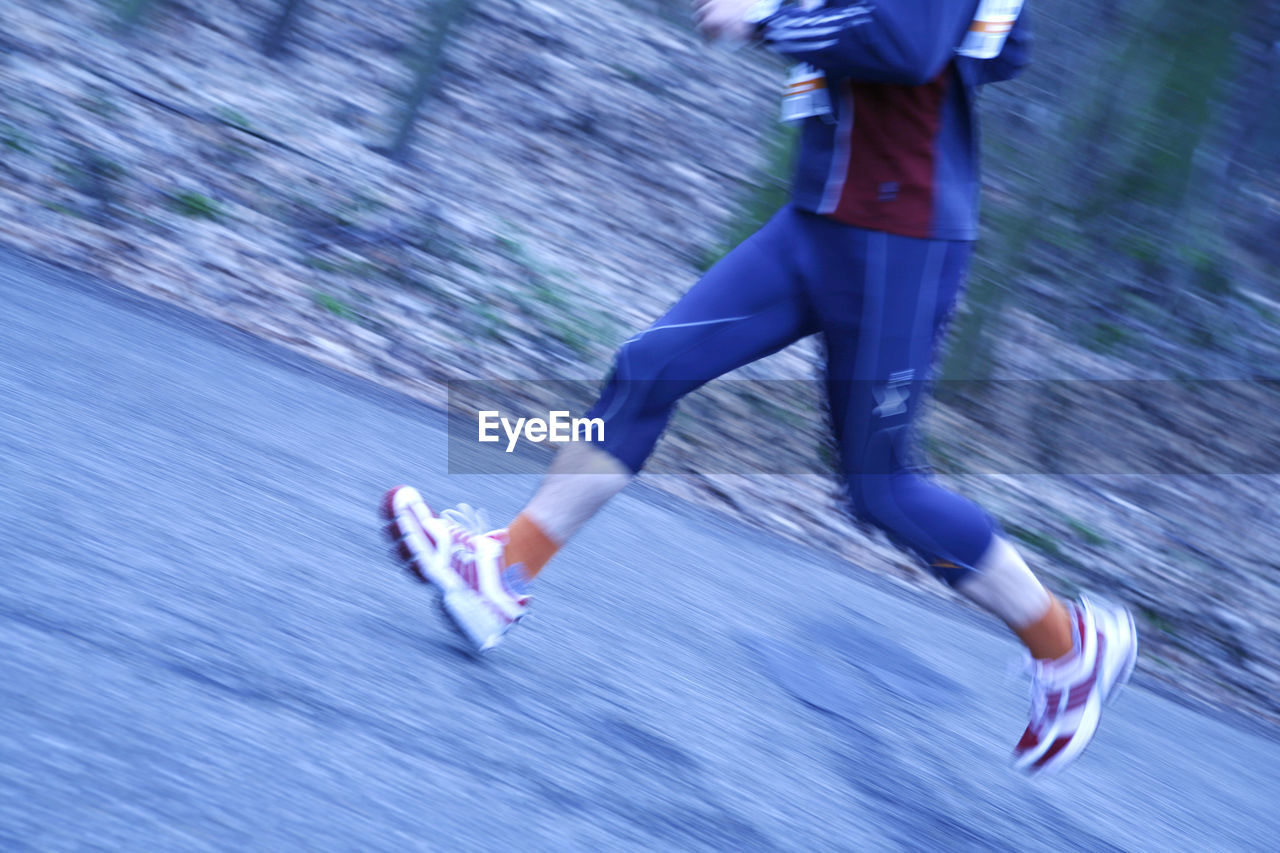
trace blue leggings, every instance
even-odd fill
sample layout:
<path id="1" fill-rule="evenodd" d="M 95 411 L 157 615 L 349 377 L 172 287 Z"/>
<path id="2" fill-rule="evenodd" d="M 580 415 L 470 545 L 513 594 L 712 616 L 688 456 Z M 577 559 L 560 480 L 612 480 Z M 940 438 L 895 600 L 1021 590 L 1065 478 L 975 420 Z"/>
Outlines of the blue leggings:
<path id="1" fill-rule="evenodd" d="M 654 325 L 622 344 L 601 397 L 588 414 L 605 420 L 603 447 L 637 473 L 648 458 L 680 398 L 715 377 L 773 353 L 808 335 L 822 333 L 826 351 L 826 390 L 848 496 L 853 513 L 887 531 L 892 538 L 916 551 L 942 579 L 954 585 L 967 575 L 991 542 L 996 525 L 976 504 L 943 489 L 910 464 L 910 428 L 921 398 L 937 341 L 954 304 L 971 250 L 970 242 L 916 239 L 849 226 L 787 206 L 707 273 Z"/>

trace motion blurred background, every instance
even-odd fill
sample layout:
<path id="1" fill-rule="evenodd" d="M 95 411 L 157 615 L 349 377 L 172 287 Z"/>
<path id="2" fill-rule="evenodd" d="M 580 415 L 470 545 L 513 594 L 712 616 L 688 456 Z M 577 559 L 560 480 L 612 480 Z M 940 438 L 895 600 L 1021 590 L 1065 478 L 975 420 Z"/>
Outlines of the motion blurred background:
<path id="1" fill-rule="evenodd" d="M 782 65 L 762 53 L 707 48 L 692 33 L 686 4 L 675 0 L 239 0 L 5 0 L 0 18 L 0 242 L 171 301 L 441 406 L 450 380 L 602 378 L 614 346 L 648 322 L 784 201 L 792 136 L 774 120 Z M 990 380 L 947 395 L 930 412 L 923 442 L 945 475 L 997 515 L 1059 589 L 1102 588 L 1136 606 L 1146 642 L 1143 669 L 1183 697 L 1280 723 L 1280 520 L 1274 507 L 1276 469 L 1238 462 L 1276 441 L 1256 412 L 1275 408 L 1280 283 L 1280 6 L 1268 0 L 1035 0 L 1035 63 L 1020 80 L 984 93 L 986 183 L 983 238 L 942 369 L 944 379 Z M 820 402 L 807 380 L 766 396 L 751 382 L 689 400 L 660 453 L 658 486 L 785 534 L 818 543 L 899 581 L 947 594 L 884 540 L 850 533 L 829 476 L 724 474 L 738 447 L 765 444 L 803 460 L 828 454 Z M 1185 397 L 1148 390 L 1087 438 L 1103 454 L 1112 419 L 1117 434 L 1158 434 L 1178 455 L 1177 474 L 1104 475 L 1052 466 L 1074 436 L 1051 428 L 1059 411 L 1089 409 L 1090 382 L 1122 379 L 1213 382 L 1207 411 L 1187 411 Z M 816 352 L 804 345 L 743 372 L 746 379 L 812 378 Z M 1016 473 L 986 474 L 990 461 L 1023 460 Z"/>

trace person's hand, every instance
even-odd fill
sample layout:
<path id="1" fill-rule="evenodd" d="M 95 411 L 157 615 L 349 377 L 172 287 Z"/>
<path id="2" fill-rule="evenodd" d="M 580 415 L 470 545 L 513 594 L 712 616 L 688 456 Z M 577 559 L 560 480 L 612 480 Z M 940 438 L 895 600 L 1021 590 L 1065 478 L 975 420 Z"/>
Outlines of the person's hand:
<path id="1" fill-rule="evenodd" d="M 754 21 L 748 21 L 748 14 L 757 4 L 757 0 L 694 0 L 694 17 L 695 27 L 700 34 L 709 41 L 720 41 L 736 44 L 752 40 L 756 25 Z"/>

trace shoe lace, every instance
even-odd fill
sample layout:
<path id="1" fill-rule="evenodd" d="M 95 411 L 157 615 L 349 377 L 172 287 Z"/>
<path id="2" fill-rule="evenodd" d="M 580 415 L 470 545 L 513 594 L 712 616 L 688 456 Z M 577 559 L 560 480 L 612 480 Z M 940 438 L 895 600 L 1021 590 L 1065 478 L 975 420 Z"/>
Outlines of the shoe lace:
<path id="1" fill-rule="evenodd" d="M 489 529 L 486 516 L 482 511 L 466 503 L 460 503 L 455 507 L 443 510 L 441 516 L 462 529 L 468 536 L 473 537 L 484 535 Z"/>
<path id="2" fill-rule="evenodd" d="M 475 538 L 487 535 L 493 532 L 483 511 L 465 503 L 460 503 L 455 507 L 443 510 L 441 516 L 461 529 L 468 538 Z M 526 599 L 530 598 L 528 583 L 516 566 L 504 566 L 499 558 L 500 580 L 510 593 Z M 471 550 L 462 557 L 472 563 L 476 561 L 475 550 Z"/>

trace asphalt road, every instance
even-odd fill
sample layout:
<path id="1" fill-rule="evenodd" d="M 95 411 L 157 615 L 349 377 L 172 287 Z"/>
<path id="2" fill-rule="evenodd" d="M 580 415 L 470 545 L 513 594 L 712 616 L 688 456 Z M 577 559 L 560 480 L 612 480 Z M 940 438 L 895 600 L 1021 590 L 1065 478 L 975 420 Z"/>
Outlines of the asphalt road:
<path id="1" fill-rule="evenodd" d="M 386 486 L 413 482 L 436 505 L 467 499 L 502 519 L 518 508 L 534 484 L 525 476 L 445 476 L 443 416 L 185 313 L 0 252 L 0 849 L 7 850 L 1009 850 L 1259 850 L 1280 848 L 1280 744 L 1131 687 L 1107 714 L 1091 750 L 1063 777 L 1031 783 L 1007 769 L 1008 752 L 1025 722 L 1025 683 L 1006 674 L 1015 643 L 957 607 L 901 590 L 828 557 L 635 487 L 615 500 L 539 582 L 534 615 L 482 662 L 464 655 L 425 591 L 388 560 L 376 508 Z"/>

